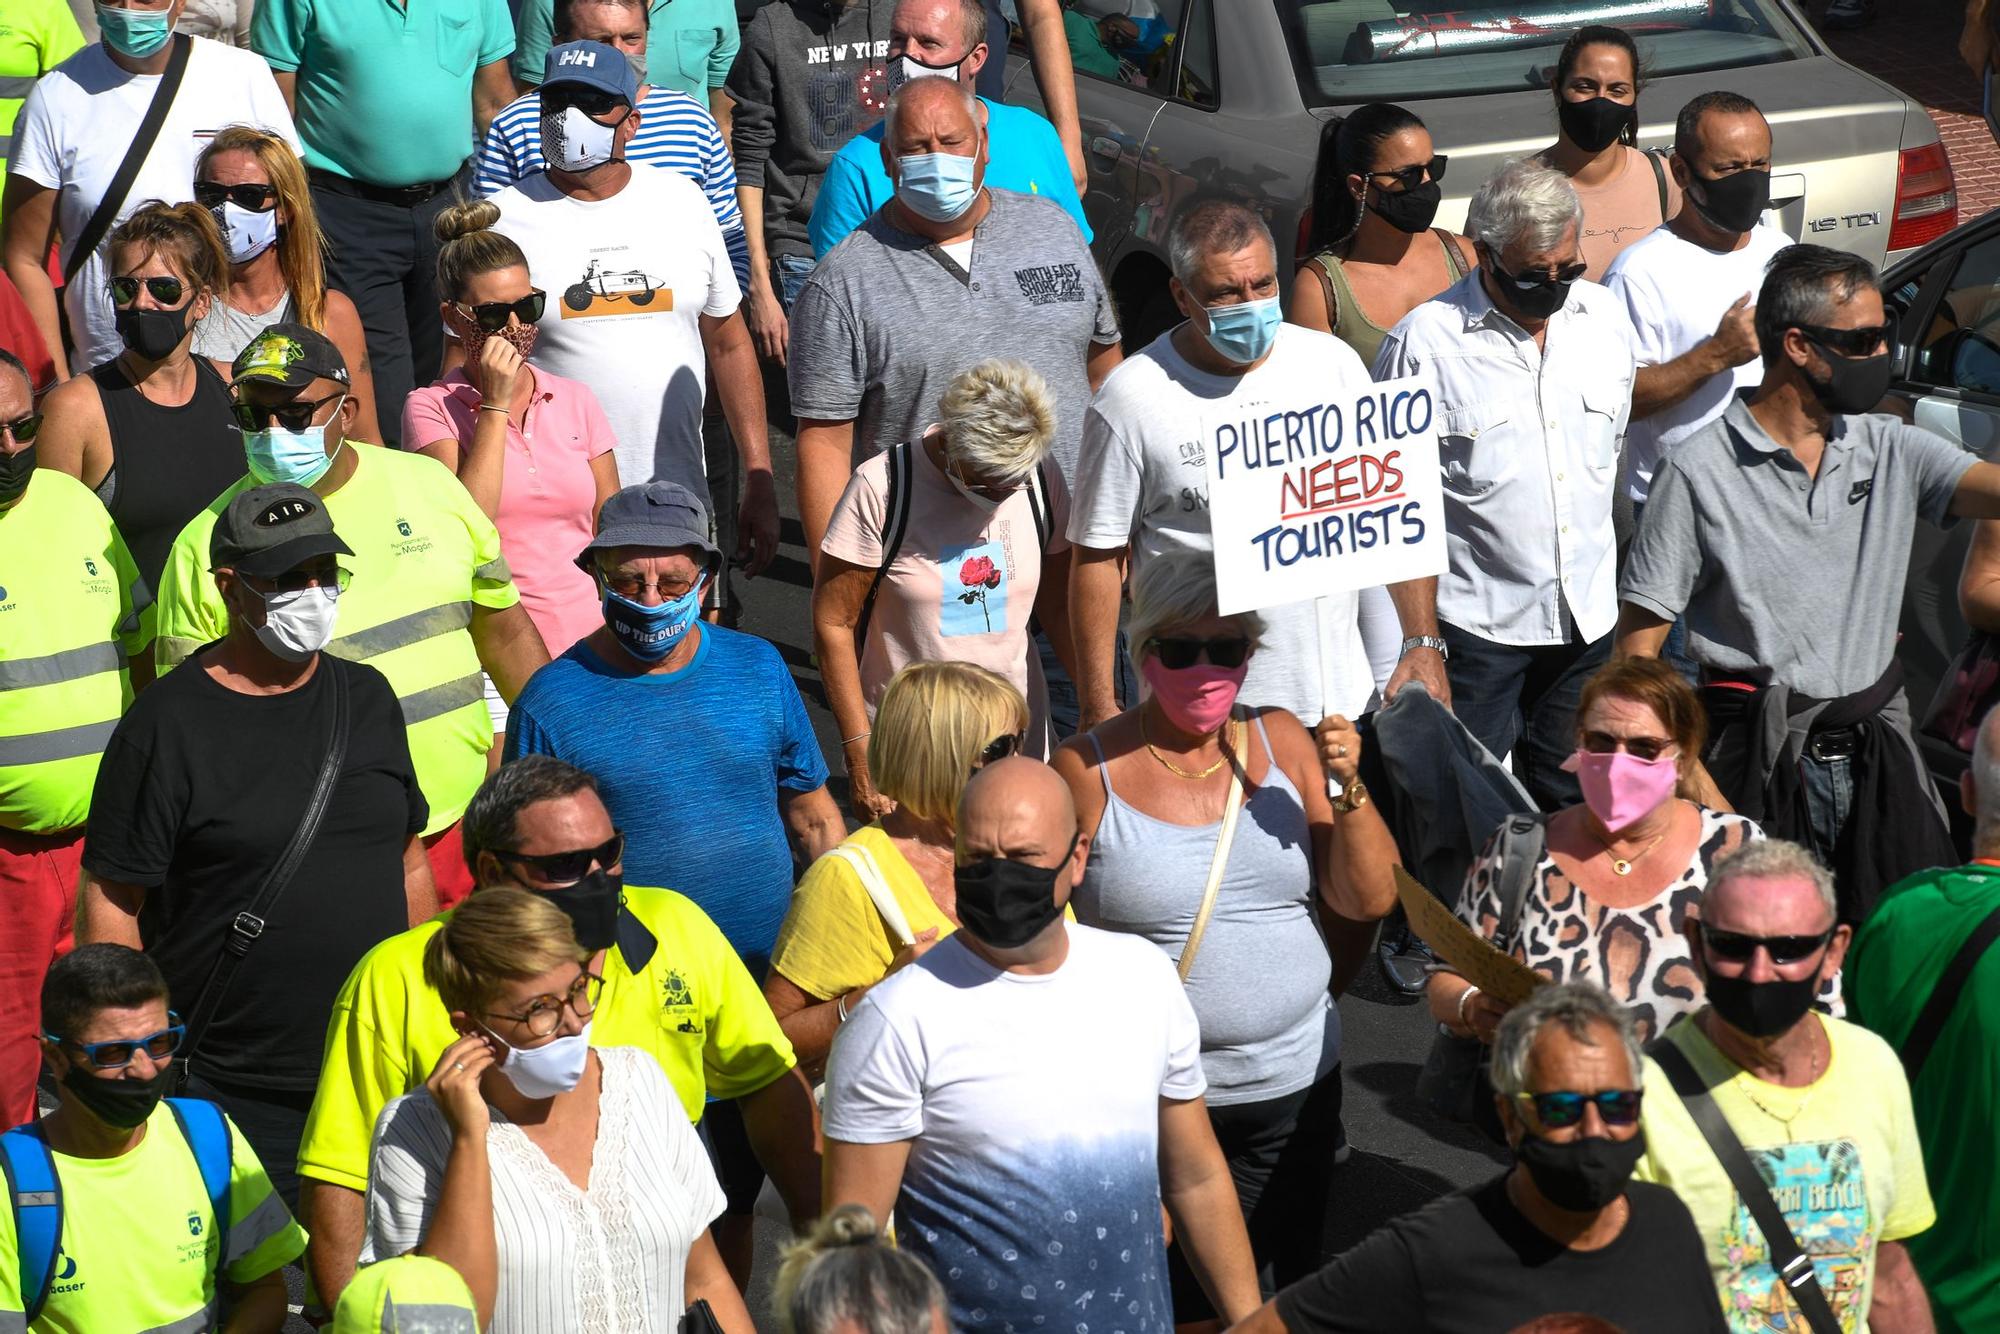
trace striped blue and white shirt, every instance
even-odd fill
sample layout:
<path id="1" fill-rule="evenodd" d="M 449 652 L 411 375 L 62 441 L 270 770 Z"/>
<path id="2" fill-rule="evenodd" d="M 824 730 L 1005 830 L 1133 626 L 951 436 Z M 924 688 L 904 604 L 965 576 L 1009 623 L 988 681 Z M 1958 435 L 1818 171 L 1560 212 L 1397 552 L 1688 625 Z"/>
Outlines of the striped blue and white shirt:
<path id="1" fill-rule="evenodd" d="M 705 192 L 720 227 L 740 287 L 749 290 L 747 243 L 737 197 L 737 181 L 732 160 L 714 119 L 704 105 L 679 91 L 653 85 L 640 102 L 641 128 L 626 149 L 627 161 L 663 167 L 684 174 Z M 513 101 L 494 118 L 479 153 L 474 188 L 481 197 L 490 196 L 545 167 L 539 124 L 539 93 L 529 93 Z"/>

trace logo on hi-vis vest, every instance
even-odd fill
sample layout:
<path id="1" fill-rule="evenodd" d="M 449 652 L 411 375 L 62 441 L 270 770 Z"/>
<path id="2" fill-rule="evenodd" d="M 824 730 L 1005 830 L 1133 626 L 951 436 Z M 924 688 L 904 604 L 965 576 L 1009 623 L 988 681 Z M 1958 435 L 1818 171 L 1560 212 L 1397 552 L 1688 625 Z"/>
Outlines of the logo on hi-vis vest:
<path id="1" fill-rule="evenodd" d="M 420 555 L 432 549 L 434 543 L 431 538 L 415 536 L 412 524 L 405 518 L 399 517 L 395 522 L 398 534 L 404 539 L 393 544 L 394 551 L 398 557 Z"/>
<path id="2" fill-rule="evenodd" d="M 87 557 L 84 562 L 88 574 L 95 576 L 99 573 L 95 561 Z"/>
<path id="3" fill-rule="evenodd" d="M 397 527 L 398 531 L 401 535 L 406 537 L 411 536 L 412 532 L 411 526 L 407 520 L 399 518 L 397 521 Z"/>
<path id="4" fill-rule="evenodd" d="M 203 1231 L 203 1221 L 197 1213 L 190 1211 L 186 1218 L 187 1227 L 190 1235 L 196 1237 L 201 1236 Z"/>
<path id="5" fill-rule="evenodd" d="M 82 1291 L 87 1285 L 86 1281 L 74 1281 L 78 1268 L 76 1260 L 65 1251 L 58 1248 L 48 1290 L 51 1295 Z"/>

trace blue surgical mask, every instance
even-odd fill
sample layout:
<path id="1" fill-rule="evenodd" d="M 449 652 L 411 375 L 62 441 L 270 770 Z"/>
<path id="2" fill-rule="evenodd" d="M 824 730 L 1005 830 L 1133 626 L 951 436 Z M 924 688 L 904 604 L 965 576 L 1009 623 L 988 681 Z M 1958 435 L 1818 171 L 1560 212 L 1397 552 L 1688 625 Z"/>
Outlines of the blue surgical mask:
<path id="1" fill-rule="evenodd" d="M 295 431 L 273 424 L 264 430 L 242 432 L 249 473 L 262 485 L 283 481 L 309 487 L 326 473 L 334 459 L 326 452 L 324 440 L 326 425 L 313 425 Z"/>
<path id="2" fill-rule="evenodd" d="M 603 616 L 621 646 L 635 657 L 646 662 L 659 662 L 672 652 L 699 617 L 706 575 L 698 579 L 688 593 L 679 598 L 649 607 L 619 595 L 607 587 L 603 591 Z"/>
<path id="3" fill-rule="evenodd" d="M 158 11 L 141 11 L 109 6 L 99 0 L 95 5 L 95 13 L 103 40 L 112 50 L 135 59 L 144 59 L 157 53 L 167 42 L 173 31 L 172 8 Z"/>
<path id="4" fill-rule="evenodd" d="M 1282 320 L 1279 297 L 1237 304 L 1203 308 L 1208 320 L 1207 340 L 1215 351 L 1233 364 L 1246 366 L 1259 361 L 1271 352 Z"/>
<path id="5" fill-rule="evenodd" d="M 898 158 L 899 177 L 895 194 L 912 212 L 933 223 L 947 223 L 963 216 L 976 201 L 979 189 L 976 180 L 977 147 L 972 157 L 946 153 L 916 154 Z"/>

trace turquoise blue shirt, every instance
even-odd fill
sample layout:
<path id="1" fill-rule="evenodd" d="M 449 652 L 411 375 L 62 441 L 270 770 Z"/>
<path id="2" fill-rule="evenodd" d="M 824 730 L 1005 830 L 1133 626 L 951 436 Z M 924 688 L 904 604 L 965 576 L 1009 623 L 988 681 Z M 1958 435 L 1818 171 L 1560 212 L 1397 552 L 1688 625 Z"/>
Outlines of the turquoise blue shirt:
<path id="1" fill-rule="evenodd" d="M 1053 125 L 1033 111 L 980 98 L 988 114 L 989 162 L 984 179 L 985 186 L 1027 194 L 1041 194 L 1062 207 L 1076 222 L 1087 244 L 1094 239 L 1071 176 L 1068 159 Z M 883 123 L 879 122 L 850 139 L 835 156 L 822 181 L 808 225 L 815 258 L 821 258 L 893 197 L 893 186 L 881 159 Z"/>
<path id="2" fill-rule="evenodd" d="M 475 149 L 472 88 L 476 69 L 506 58 L 514 50 L 514 28 L 505 0 L 260 0 L 251 23 L 251 47 L 278 72 L 296 74 L 295 118 L 307 165 L 376 185 L 398 187 L 451 178 Z"/>
<path id="3" fill-rule="evenodd" d="M 649 21 L 646 84 L 682 91 L 707 106 L 711 90 L 724 86 L 741 44 L 734 0 L 651 0 Z M 513 60 L 514 75 L 523 85 L 538 86 L 544 77 L 547 52 L 553 39 L 553 0 L 523 0 L 519 20 L 519 37 Z"/>

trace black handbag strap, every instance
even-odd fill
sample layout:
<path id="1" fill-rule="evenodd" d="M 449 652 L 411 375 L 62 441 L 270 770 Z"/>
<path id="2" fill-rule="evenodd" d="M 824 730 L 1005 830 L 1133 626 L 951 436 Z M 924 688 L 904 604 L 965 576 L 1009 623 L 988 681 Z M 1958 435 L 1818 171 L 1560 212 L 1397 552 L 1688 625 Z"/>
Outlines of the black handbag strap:
<path id="1" fill-rule="evenodd" d="M 1766 1240 L 1768 1261 L 1814 1334 L 1841 1334 L 1841 1328 L 1819 1283 L 1809 1256 L 1801 1249 L 1763 1179 L 1696 1070 L 1678 1045 L 1663 1035 L 1646 1049 L 1665 1073 Z"/>
<path id="2" fill-rule="evenodd" d="M 908 442 L 899 442 L 888 449 L 886 494 L 881 558 L 871 580 L 858 615 L 854 635 L 857 659 L 865 646 L 868 626 L 880 589 L 904 542 L 910 513 L 914 446 Z"/>
<path id="3" fill-rule="evenodd" d="M 2000 906 L 1985 916 L 1951 959 L 1904 1040 L 1900 1055 L 1909 1082 L 1914 1085 L 1932 1048 L 1950 1017 L 1972 973 L 1988 950 L 2000 936 Z"/>
<path id="4" fill-rule="evenodd" d="M 1500 864 L 1500 889 L 1502 908 L 1492 944 L 1503 953 L 1511 950 L 1518 932 L 1520 918 L 1537 869 L 1546 851 L 1547 816 L 1539 811 L 1510 814 L 1502 827 L 1495 854 Z"/>
<path id="5" fill-rule="evenodd" d="M 320 829 L 344 764 L 350 733 L 348 684 L 344 672 L 329 655 L 321 654 L 319 670 L 330 674 L 333 713 L 330 742 L 299 824 L 247 909 L 236 914 L 222 948 L 190 1011 L 183 1048 L 183 1082 L 235 970 L 264 931 L 274 907 L 292 879 Z"/>
<path id="6" fill-rule="evenodd" d="M 74 279 L 110 230 L 156 140 L 180 86 L 190 59 L 194 38 L 184 33 L 173 35 L 173 49 L 149 105 L 120 164 L 102 198 L 77 237 L 72 253 L 62 272 L 65 285 Z"/>

